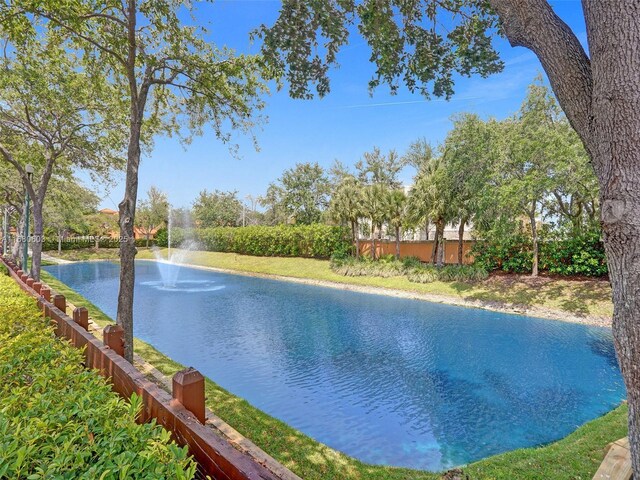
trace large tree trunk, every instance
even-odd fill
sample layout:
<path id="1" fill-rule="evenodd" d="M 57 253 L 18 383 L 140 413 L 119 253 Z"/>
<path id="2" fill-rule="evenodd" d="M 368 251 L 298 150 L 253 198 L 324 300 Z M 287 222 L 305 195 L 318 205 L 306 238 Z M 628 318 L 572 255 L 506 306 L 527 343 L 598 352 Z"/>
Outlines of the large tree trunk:
<path id="1" fill-rule="evenodd" d="M 395 231 L 396 239 L 396 259 L 400 259 L 400 227 L 396 227 Z"/>
<path id="2" fill-rule="evenodd" d="M 536 219 L 535 215 L 536 209 L 535 210 L 536 203 L 534 201 L 532 209 L 529 213 L 530 226 L 531 230 L 533 251 L 532 254 L 532 277 L 537 277 L 538 275 L 539 253 L 538 240 Z"/>
<path id="3" fill-rule="evenodd" d="M 464 244 L 464 237 L 465 225 L 469 219 L 466 218 L 462 218 L 459 225 L 458 234 L 458 264 L 461 265 L 463 264 Z"/>
<path id="4" fill-rule="evenodd" d="M 435 265 L 441 262 L 440 257 L 440 253 L 441 243 L 444 227 L 444 220 L 438 219 L 435 223 L 436 227 L 433 250 L 432 253 L 431 263 Z"/>
<path id="5" fill-rule="evenodd" d="M 149 231 L 147 231 L 146 236 L 146 248 L 149 248 L 149 241 L 150 235 Z"/>
<path id="6" fill-rule="evenodd" d="M 34 199 L 33 206 L 34 229 L 33 236 L 33 241 L 31 242 L 32 250 L 32 257 L 31 276 L 36 281 L 40 281 L 41 261 L 42 256 L 43 226 L 42 202 Z"/>
<path id="7" fill-rule="evenodd" d="M 124 329 L 125 357 L 128 361 L 133 362 L 133 311 L 135 276 L 135 257 L 137 253 L 134 234 L 134 223 L 138 186 L 138 171 L 141 153 L 140 146 L 141 120 L 137 120 L 141 117 L 136 116 L 136 122 L 132 120 L 129 145 L 124 197 L 119 206 L 120 246 L 120 277 L 117 314 L 117 323 Z"/>

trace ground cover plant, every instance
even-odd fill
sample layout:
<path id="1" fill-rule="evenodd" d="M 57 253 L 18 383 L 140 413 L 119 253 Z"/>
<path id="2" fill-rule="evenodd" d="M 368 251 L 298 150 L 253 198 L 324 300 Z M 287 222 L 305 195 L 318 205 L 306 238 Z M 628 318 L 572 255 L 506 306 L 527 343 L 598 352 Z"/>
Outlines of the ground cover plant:
<path id="1" fill-rule="evenodd" d="M 134 421 L 142 406 L 141 398 L 133 396 L 128 403 L 112 391 L 108 381 L 95 372 L 84 369 L 82 351 L 55 337 L 52 328 L 45 323 L 32 298 L 25 295 L 9 277 L 2 275 L 0 279 L 0 478 L 24 479 L 65 478 L 98 479 L 139 478 L 161 478 L 188 479 L 194 476 L 195 464 L 187 455 L 187 451 L 171 441 L 169 432 L 154 423 L 138 424 Z"/>

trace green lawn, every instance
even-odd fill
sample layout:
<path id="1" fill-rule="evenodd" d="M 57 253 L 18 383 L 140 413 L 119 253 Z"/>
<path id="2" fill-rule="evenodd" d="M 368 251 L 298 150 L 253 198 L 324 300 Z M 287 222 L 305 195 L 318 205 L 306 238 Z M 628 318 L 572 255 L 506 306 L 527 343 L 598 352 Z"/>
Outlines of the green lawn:
<path id="1" fill-rule="evenodd" d="M 207 405 L 220 417 L 279 461 L 306 480 L 428 480 L 441 478 L 439 474 L 403 469 L 367 465 L 329 448 L 255 408 L 207 379 L 206 384 Z M 627 435 L 626 417 L 627 407 L 623 405 L 608 414 L 585 425 L 564 439 L 544 447 L 519 450 L 492 457 L 469 465 L 463 470 L 473 479 L 502 479 L 561 480 L 591 479 L 603 458 L 605 445 Z M 191 259 L 200 263 L 206 260 L 222 268 L 230 268 L 233 264 L 237 270 L 284 274 L 299 277 L 306 272 L 308 276 L 335 281 L 335 274 L 329 270 L 327 262 L 315 260 L 245 257 L 236 255 L 202 253 Z M 86 300 L 45 272 L 42 279 L 67 297 L 71 303 L 88 307 L 93 321 L 104 326 L 112 320 Z M 135 350 L 165 375 L 171 375 L 183 367 L 144 342 L 136 340 Z M 384 279 L 369 279 L 377 282 L 386 283 Z M 428 287 L 412 283 L 411 287 Z M 450 288 L 445 283 L 441 288 Z"/>
<path id="2" fill-rule="evenodd" d="M 311 279 L 363 286 L 379 287 L 449 297 L 474 301 L 493 302 L 525 307 L 538 307 L 576 314 L 610 318 L 612 314 L 611 290 L 608 282 L 600 279 L 577 280 L 542 277 L 535 279 L 521 275 L 494 275 L 485 281 L 476 283 L 454 282 L 436 282 L 421 284 L 411 282 L 405 277 L 347 277 L 334 273 L 330 268 L 329 261 L 303 258 L 261 257 L 215 252 L 193 252 L 188 257 L 187 262 L 199 265 L 253 273 L 273 274 L 291 277 Z M 137 258 L 154 258 L 150 251 L 140 251 Z M 161 253 L 166 256 L 166 250 Z"/>

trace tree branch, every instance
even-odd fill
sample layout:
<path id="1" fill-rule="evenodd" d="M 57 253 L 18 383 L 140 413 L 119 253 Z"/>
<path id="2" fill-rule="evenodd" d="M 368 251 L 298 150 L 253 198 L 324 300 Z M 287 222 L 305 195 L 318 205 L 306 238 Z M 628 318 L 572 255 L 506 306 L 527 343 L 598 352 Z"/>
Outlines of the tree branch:
<path id="1" fill-rule="evenodd" d="M 531 50 L 536 54 L 549 78 L 552 87 L 570 123 L 580 136 L 588 152 L 593 154 L 591 115 L 592 83 L 593 84 L 590 60 L 576 36 L 570 28 L 553 10 L 546 0 L 488 0 L 491 6 L 499 16 L 504 31 L 512 46 L 522 46 Z"/>

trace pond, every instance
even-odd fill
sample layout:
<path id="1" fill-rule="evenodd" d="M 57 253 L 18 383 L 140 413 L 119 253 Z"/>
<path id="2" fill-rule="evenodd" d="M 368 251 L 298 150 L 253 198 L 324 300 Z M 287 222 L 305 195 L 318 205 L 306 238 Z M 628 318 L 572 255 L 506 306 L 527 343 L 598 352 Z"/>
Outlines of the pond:
<path id="1" fill-rule="evenodd" d="M 617 366 L 610 329 L 453 306 L 181 267 L 174 287 L 165 287 L 156 261 L 136 261 L 135 335 L 184 365 L 192 366 L 237 396 L 321 442 L 365 462 L 437 471 L 509 450 L 542 444 L 562 438 L 584 423 L 613 409 L 625 396 L 624 385 Z M 117 301 L 119 265 L 108 261 L 47 266 L 45 269 L 115 318 Z"/>

